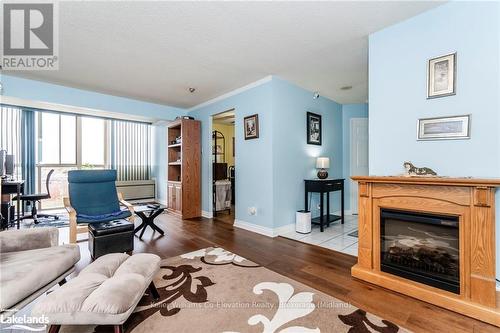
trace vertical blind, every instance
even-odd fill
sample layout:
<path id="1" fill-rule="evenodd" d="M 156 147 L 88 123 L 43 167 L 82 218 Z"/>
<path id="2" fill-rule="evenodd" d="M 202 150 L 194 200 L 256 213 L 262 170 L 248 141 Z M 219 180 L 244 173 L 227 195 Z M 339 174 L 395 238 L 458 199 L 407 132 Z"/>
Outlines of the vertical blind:
<path id="1" fill-rule="evenodd" d="M 14 171 L 16 177 L 20 176 L 21 158 L 21 109 L 13 107 L 2 105 L 0 113 L 0 150 L 6 150 L 7 154 L 14 155 L 15 173 Z"/>
<path id="2" fill-rule="evenodd" d="M 117 170 L 117 177 L 119 181 L 146 180 L 150 178 L 151 155 L 150 151 L 151 131 L 151 125 L 143 123 L 139 123 L 126 121 L 112 120 L 110 133 L 111 149 L 110 155 L 111 159 L 111 167 Z"/>

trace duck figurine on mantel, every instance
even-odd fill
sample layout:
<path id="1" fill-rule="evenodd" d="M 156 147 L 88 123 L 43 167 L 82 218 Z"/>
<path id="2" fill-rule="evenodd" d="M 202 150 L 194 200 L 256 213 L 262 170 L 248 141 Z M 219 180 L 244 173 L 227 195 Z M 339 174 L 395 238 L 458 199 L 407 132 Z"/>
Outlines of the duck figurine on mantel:
<path id="1" fill-rule="evenodd" d="M 428 176 L 433 177 L 437 176 L 437 173 L 430 168 L 426 167 L 415 167 L 411 162 L 407 161 L 403 163 L 403 164 L 405 171 L 405 176 L 411 177 L 414 176 L 418 176 L 423 177 Z"/>

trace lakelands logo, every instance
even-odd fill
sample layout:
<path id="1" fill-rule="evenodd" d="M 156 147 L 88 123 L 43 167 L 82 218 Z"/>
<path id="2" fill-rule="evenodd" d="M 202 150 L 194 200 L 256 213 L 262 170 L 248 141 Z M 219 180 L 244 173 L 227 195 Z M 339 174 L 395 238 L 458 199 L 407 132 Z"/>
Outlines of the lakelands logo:
<path id="1" fill-rule="evenodd" d="M 58 10 L 57 3 L 53 2 L 48 3 L 44 2 L 31 3 L 11 2 L 3 3 L 2 9 L 3 29 L 3 37 L 1 66 L 3 70 L 58 70 Z"/>
<path id="2" fill-rule="evenodd" d="M 14 316 L 0 317 L 0 322 L 2 325 L 2 330 L 17 330 L 37 332 L 45 332 L 48 324 L 49 324 L 49 319 L 44 315 L 37 317 L 33 317 L 25 315 L 21 316 Z"/>

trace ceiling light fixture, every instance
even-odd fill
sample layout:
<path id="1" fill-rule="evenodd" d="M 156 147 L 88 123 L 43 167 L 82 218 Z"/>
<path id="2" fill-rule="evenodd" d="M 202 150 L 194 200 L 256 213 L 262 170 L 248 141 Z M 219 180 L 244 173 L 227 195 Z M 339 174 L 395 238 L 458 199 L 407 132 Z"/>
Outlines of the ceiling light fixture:
<path id="1" fill-rule="evenodd" d="M 190 93 L 194 93 L 196 90 L 196 88 L 191 87 L 188 89 Z"/>
<path id="2" fill-rule="evenodd" d="M 344 86 L 339 89 L 346 91 L 344 90 L 350 90 L 354 87 L 350 86 Z"/>

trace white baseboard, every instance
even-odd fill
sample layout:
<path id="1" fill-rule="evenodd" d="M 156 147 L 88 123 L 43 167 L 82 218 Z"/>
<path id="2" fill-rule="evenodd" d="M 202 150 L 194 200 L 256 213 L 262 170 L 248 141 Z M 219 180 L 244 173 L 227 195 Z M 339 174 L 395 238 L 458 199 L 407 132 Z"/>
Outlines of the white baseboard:
<path id="1" fill-rule="evenodd" d="M 213 213 L 211 212 L 206 211 L 202 210 L 202 217 L 207 218 L 213 218 Z"/>
<path id="2" fill-rule="evenodd" d="M 235 219 L 234 223 L 234 227 L 235 227 L 249 231 L 269 237 L 273 238 L 290 231 L 295 229 L 295 224 L 290 224 L 283 226 L 275 228 L 271 228 L 258 225 L 254 224 L 244 221 Z"/>
<path id="3" fill-rule="evenodd" d="M 251 223 L 240 220 L 235 219 L 233 226 L 242 229 L 256 233 L 269 237 L 275 237 L 272 228 L 256 225 Z"/>

